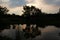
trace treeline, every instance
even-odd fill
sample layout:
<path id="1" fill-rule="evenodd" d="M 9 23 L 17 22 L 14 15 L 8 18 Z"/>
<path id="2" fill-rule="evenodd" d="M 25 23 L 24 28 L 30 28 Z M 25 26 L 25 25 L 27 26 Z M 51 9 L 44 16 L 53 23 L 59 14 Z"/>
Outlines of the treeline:
<path id="1" fill-rule="evenodd" d="M 29 7 L 30 6 L 23 6 L 23 10 L 24 8 L 23 13 L 21 16 L 13 14 L 12 15 L 8 14 L 8 12 L 9 10 L 5 7 L 0 6 L 0 30 L 2 27 L 5 28 L 10 25 L 13 24 L 11 25 L 16 24 L 25 24 L 29 25 L 32 24 L 36 24 L 37 26 L 44 27 L 48 25 L 53 25 L 59 27 L 60 25 L 60 12 L 59 12 L 55 14 L 48 14 L 44 13 L 39 9 L 33 6 Z"/>

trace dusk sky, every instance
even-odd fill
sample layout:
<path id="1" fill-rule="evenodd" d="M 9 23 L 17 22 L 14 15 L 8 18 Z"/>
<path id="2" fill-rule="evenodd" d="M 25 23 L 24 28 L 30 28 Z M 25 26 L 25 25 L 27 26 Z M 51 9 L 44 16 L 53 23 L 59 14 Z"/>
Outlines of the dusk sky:
<path id="1" fill-rule="evenodd" d="M 60 0 L 0 0 L 0 5 L 4 7 L 7 7 L 10 11 L 9 12 L 10 14 L 14 13 L 20 15 L 22 14 L 23 6 L 26 5 L 31 6 L 32 5 L 42 10 L 43 12 L 52 13 L 58 12 L 60 5 Z"/>

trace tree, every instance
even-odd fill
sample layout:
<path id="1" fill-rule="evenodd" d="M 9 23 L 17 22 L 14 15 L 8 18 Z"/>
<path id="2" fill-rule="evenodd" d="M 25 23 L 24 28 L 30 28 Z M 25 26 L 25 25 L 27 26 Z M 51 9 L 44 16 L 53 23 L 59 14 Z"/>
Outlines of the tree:
<path id="1" fill-rule="evenodd" d="M 28 16 L 30 13 L 30 7 L 28 6 L 23 6 L 23 11 L 24 15 L 23 13 L 22 16 Z"/>
<path id="2" fill-rule="evenodd" d="M 41 10 L 37 8 L 34 6 L 28 7 L 30 6 L 23 6 L 23 12 L 22 16 L 26 16 L 37 15 L 42 14 Z"/>
<path id="3" fill-rule="evenodd" d="M 6 14 L 9 10 L 5 7 L 0 6 L 0 14 Z"/>

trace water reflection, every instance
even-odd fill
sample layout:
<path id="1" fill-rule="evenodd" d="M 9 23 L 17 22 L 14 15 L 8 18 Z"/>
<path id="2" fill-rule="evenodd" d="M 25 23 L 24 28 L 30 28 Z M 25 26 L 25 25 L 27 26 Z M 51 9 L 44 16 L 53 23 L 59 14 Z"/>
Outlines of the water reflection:
<path id="1" fill-rule="evenodd" d="M 6 36 L 13 39 L 13 40 L 16 40 L 17 37 L 16 37 L 16 32 L 18 32 L 19 31 L 19 35 L 21 37 L 21 40 L 29 40 L 29 38 L 31 38 L 32 36 L 33 40 L 36 39 L 37 40 L 38 39 L 39 40 L 39 39 L 42 40 L 42 39 L 44 40 L 45 39 L 47 40 L 47 37 L 51 38 L 50 34 L 53 36 L 51 40 L 53 39 L 53 37 L 59 36 L 59 32 L 60 32 L 59 28 L 56 28 L 55 26 L 51 26 L 51 25 L 50 26 L 47 26 L 44 28 L 37 27 L 37 25 L 35 24 L 34 25 L 31 24 L 29 27 L 26 24 L 20 24 L 18 25 L 18 24 L 10 25 L 10 28 L 9 29 L 5 29 L 0 33 L 0 36 Z M 26 36 L 27 36 L 28 39 L 26 39 Z M 24 36 L 26 34 L 26 36 Z M 59 37 L 57 37 L 59 39 Z M 51 34 L 54 34 L 54 35 Z M 47 35 L 49 35 L 47 36 Z M 39 38 L 40 37 L 40 38 Z"/>

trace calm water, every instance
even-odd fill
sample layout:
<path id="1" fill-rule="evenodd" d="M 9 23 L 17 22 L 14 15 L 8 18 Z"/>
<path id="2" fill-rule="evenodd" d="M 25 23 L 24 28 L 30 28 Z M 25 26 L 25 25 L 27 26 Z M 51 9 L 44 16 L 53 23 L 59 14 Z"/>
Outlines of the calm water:
<path id="1" fill-rule="evenodd" d="M 33 40 L 60 40 L 60 35 L 59 37 L 60 29 L 55 27 L 56 26 L 47 26 L 44 28 L 39 28 L 41 31 L 41 35 L 37 36 L 31 40 Z M 0 34 L 2 36 L 7 36 L 13 39 L 14 40 L 16 39 L 16 34 L 17 30 L 15 29 L 7 29 L 3 30 Z M 24 32 L 23 31 L 19 31 L 19 33 L 21 37 L 22 40 L 30 40 L 32 39 L 30 38 L 31 39 L 26 39 L 24 36 Z"/>

